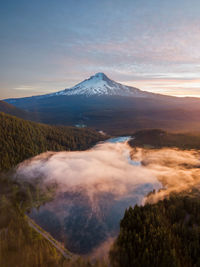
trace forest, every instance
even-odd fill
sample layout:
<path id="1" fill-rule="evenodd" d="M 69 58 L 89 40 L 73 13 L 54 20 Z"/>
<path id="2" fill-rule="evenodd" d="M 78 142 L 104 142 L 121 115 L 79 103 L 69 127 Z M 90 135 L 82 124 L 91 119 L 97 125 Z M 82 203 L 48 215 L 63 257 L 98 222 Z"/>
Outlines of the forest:
<path id="1" fill-rule="evenodd" d="M 155 148 L 172 147 L 176 147 L 182 149 L 200 149 L 200 133 L 198 132 L 190 132 L 181 133 L 173 132 L 169 132 L 159 129 L 147 129 L 149 130 L 144 130 L 136 131 L 132 136 L 135 138 L 131 140 L 130 139 L 129 144 L 133 147 Z"/>
<path id="2" fill-rule="evenodd" d="M 74 127 L 58 126 L 51 126 L 37 123 L 25 120 L 0 112 L 0 172 L 4 170 L 8 170 L 15 166 L 24 160 L 39 154 L 43 152 L 50 151 L 61 151 L 84 150 L 89 148 L 94 145 L 98 142 L 106 139 L 107 137 L 91 129 L 85 128 L 82 129 Z"/>
<path id="3" fill-rule="evenodd" d="M 147 204 L 143 206 L 139 206 L 131 207 L 126 210 L 123 218 L 120 223 L 120 232 L 110 252 L 111 266 L 116 267 L 120 266 L 127 267 L 133 266 L 136 267 L 146 267 L 151 266 L 158 267 L 162 266 L 181 267 L 191 267 L 200 266 L 200 197 L 199 199 L 200 194 L 199 190 L 194 188 L 193 191 L 170 195 L 169 198 L 154 204 Z"/>

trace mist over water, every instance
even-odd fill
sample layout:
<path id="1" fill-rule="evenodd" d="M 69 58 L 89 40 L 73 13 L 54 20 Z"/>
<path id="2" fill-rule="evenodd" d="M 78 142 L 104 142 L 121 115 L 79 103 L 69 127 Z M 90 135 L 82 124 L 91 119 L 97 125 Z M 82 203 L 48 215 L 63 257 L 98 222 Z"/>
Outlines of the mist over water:
<path id="1" fill-rule="evenodd" d="M 156 176 L 158 180 L 162 183 L 164 189 L 158 192 L 150 199 L 155 202 L 162 199 L 166 197 L 172 192 L 176 192 L 178 193 L 192 188 L 193 187 L 199 187 L 200 179 L 200 150 L 182 150 L 175 148 L 151 149 L 143 149 L 137 148 L 131 152 L 133 159 L 141 161 L 143 166 L 145 166 L 152 174 Z"/>
<path id="2" fill-rule="evenodd" d="M 56 192 L 53 200 L 40 207 L 39 211 L 33 210 L 30 216 L 40 225 L 46 230 L 50 232 L 54 237 L 63 242 L 71 251 L 82 254 L 87 254 L 93 251 L 95 255 L 102 255 L 105 246 L 108 251 L 109 245 L 118 232 L 120 219 L 122 219 L 125 209 L 136 204 L 143 204 L 148 193 L 154 189 L 157 190 L 164 187 L 165 189 L 154 195 L 153 202 L 166 196 L 173 191 L 179 192 L 199 183 L 200 170 L 199 151 L 183 151 L 176 149 L 163 149 L 157 150 L 135 149 L 131 149 L 127 142 L 128 138 L 122 138 L 109 140 L 109 142 L 99 144 L 87 151 L 67 152 L 47 152 L 24 162 L 20 164 L 16 172 L 16 176 L 34 183 L 35 179 L 40 180 L 41 186 L 46 186 L 50 184 L 56 184 Z"/>
<path id="3" fill-rule="evenodd" d="M 80 188 L 85 190 L 92 201 L 95 194 L 104 193 L 112 193 L 116 199 L 126 196 L 130 192 L 135 191 L 141 201 L 146 192 L 145 187 L 158 188 L 161 186 L 154 174 L 149 172 L 149 170 L 145 167 L 141 166 L 139 161 L 130 161 L 130 152 L 131 150 L 127 143 L 112 143 L 108 142 L 97 145 L 91 149 L 86 151 L 68 152 L 50 152 L 44 153 L 30 160 L 26 161 L 19 166 L 17 171 L 17 175 L 26 179 L 33 180 L 39 177 L 42 178 L 43 183 L 47 183 L 56 182 L 58 186 L 58 191 L 63 192 Z M 143 193 L 141 188 L 144 188 L 144 195 Z"/>

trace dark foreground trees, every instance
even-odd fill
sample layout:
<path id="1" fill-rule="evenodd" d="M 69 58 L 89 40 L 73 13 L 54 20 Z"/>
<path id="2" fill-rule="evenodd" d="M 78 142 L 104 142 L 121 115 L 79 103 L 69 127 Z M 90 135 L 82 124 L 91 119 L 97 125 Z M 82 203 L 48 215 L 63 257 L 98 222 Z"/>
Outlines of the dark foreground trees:
<path id="1" fill-rule="evenodd" d="M 172 196 L 169 198 L 152 205 L 148 204 L 142 207 L 136 206 L 127 210 L 120 224 L 120 232 L 110 253 L 111 266 L 135 267 L 160 266 L 180 267 L 200 266 L 200 201 L 199 194 L 193 194 L 187 195 Z"/>

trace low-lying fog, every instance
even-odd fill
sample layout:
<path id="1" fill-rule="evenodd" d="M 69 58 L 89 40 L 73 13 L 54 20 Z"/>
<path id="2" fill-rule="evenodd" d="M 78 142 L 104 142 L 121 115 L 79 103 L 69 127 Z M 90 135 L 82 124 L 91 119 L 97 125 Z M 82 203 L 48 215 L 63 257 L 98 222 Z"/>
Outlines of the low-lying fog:
<path id="1" fill-rule="evenodd" d="M 181 151 L 177 149 L 163 149 L 157 150 L 131 149 L 124 138 L 99 144 L 87 151 L 79 152 L 48 152 L 40 155 L 19 165 L 16 175 L 22 179 L 29 179 L 29 181 L 33 181 L 39 177 L 44 185 L 56 183 L 57 187 L 55 197 L 51 202 L 47 203 L 38 210 L 33 210 L 31 216 L 35 221 L 59 240 L 65 243 L 66 247 L 75 253 L 87 254 L 104 244 L 108 244 L 118 232 L 120 220 L 123 216 L 125 209 L 136 204 L 142 204 L 147 194 L 154 189 L 157 190 L 165 186 L 165 189 L 155 194 L 154 199 L 155 201 L 162 198 L 171 192 L 183 190 L 199 182 L 200 170 L 199 151 Z"/>

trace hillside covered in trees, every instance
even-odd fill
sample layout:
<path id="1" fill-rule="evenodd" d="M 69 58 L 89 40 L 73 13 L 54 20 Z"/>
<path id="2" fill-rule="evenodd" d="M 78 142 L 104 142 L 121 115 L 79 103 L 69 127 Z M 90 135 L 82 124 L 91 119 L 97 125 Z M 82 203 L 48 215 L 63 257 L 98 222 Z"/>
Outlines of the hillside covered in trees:
<path id="1" fill-rule="evenodd" d="M 200 204 L 199 191 L 195 189 L 192 193 L 188 194 L 173 195 L 169 198 L 152 205 L 148 204 L 138 207 L 137 204 L 134 208 L 130 207 L 125 213 L 124 217 L 121 221 L 120 226 L 120 232 L 110 253 L 111 266 L 116 267 L 120 266 L 127 267 L 133 266 L 136 267 L 145 267 L 152 266 L 157 267 L 164 266 L 179 267 L 183 266 L 185 267 L 200 266 Z"/>
<path id="2" fill-rule="evenodd" d="M 46 151 L 80 150 L 84 150 L 87 149 L 98 142 L 105 139 L 106 137 L 99 133 L 93 130 L 85 128 L 82 129 L 74 127 L 51 126 L 43 124 L 32 122 L 15 117 L 1 112 L 0 115 L 0 171 L 4 170 L 8 170 L 17 164 L 28 158 L 32 157 Z"/>
<path id="3" fill-rule="evenodd" d="M 25 111 L 22 109 L 18 108 L 13 105 L 1 100 L 0 101 L 0 112 L 2 112 L 6 113 L 10 115 L 16 116 L 21 118 L 26 119 L 33 117 L 32 119 L 33 119 L 34 121 L 35 117 L 34 113 L 32 113 Z"/>
<path id="4" fill-rule="evenodd" d="M 134 139 L 130 140 L 129 143 L 132 147 L 160 148 L 167 147 L 176 147 L 182 149 L 200 149 L 200 133 L 173 133 L 158 129 L 151 129 L 147 130 L 142 130 L 138 131 L 133 134 Z"/>

